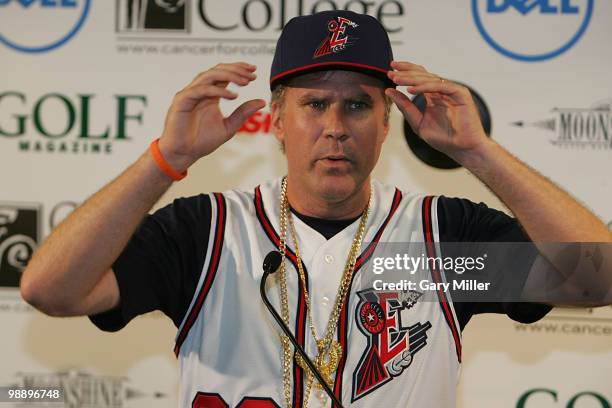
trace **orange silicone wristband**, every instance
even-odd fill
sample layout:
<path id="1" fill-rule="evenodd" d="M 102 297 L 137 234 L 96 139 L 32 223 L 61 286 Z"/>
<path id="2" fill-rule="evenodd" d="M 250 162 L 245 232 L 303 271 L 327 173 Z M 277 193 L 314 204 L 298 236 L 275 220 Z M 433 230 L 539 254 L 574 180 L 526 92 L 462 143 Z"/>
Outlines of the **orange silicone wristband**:
<path id="1" fill-rule="evenodd" d="M 151 153 L 154 160 L 163 173 L 175 181 L 179 181 L 186 177 L 188 171 L 186 170 L 180 173 L 173 169 L 170 165 L 164 158 L 158 146 L 159 142 L 159 138 L 151 142 L 150 149 Z"/>

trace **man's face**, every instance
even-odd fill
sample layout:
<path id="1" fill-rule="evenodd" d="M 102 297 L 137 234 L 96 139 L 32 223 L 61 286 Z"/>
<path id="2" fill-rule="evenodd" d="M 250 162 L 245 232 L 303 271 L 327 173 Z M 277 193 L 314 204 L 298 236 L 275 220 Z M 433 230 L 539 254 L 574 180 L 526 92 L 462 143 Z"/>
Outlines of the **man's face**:
<path id="1" fill-rule="evenodd" d="M 288 162 L 288 173 L 290 182 L 299 184 L 295 187 L 329 201 L 341 201 L 349 198 L 365 186 L 380 154 L 382 144 L 388 132 L 388 125 L 385 121 L 385 107 L 382 81 L 364 74 L 348 71 L 326 71 L 304 75 L 292 80 L 285 91 L 283 107 L 273 106 L 273 129 L 277 138 L 284 146 Z"/>

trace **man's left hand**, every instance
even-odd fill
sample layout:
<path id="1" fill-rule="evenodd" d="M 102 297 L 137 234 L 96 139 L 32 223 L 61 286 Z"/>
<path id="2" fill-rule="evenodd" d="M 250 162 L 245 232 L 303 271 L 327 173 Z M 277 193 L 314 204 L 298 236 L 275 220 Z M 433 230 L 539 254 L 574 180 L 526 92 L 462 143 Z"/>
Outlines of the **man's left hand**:
<path id="1" fill-rule="evenodd" d="M 478 111 L 469 90 L 465 87 L 442 78 L 427 71 L 424 67 L 408 62 L 393 61 L 391 65 L 394 70 L 388 72 L 389 78 L 399 86 L 407 86 L 407 91 L 412 95 L 423 94 L 427 103 L 423 113 L 415 106 L 407 95 L 396 89 L 390 88 L 386 89 L 386 94 L 394 101 L 413 130 L 417 134 L 427 143 L 434 148 L 446 154 L 460 163 L 471 153 L 477 151 L 481 146 L 489 141 L 482 126 Z"/>

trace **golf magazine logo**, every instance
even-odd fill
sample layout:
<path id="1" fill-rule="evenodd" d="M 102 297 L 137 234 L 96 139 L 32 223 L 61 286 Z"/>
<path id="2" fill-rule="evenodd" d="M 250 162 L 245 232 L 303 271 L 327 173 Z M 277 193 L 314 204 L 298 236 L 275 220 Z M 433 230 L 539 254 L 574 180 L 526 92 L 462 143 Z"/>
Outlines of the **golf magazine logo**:
<path id="1" fill-rule="evenodd" d="M 0 26 L 0 43 L 18 52 L 31 53 L 38 53 L 50 51 L 62 46 L 74 38 L 84 25 L 90 9 L 91 0 L 0 0 L 0 15 L 2 19 Z"/>
<path id="2" fill-rule="evenodd" d="M 588 28 L 593 12 L 594 0 L 472 0 L 472 11 L 474 22 L 483 39 L 495 50 L 506 57 L 525 62 L 531 62 L 542 61 L 554 58 L 568 51 L 578 43 Z"/>
<path id="3" fill-rule="evenodd" d="M 511 124 L 518 127 L 535 127 L 555 135 L 550 139 L 550 143 L 557 147 L 572 148 L 612 149 L 612 99 L 596 103 L 588 108 L 553 108 L 551 117 L 529 122 L 521 120 Z"/>
<path id="4" fill-rule="evenodd" d="M 129 143 L 142 125 L 147 101 L 146 95 L 126 95 L 100 96 L 92 93 L 66 94 L 55 92 L 33 95 L 17 90 L 8 90 L 0 93 L 0 148 L 5 149 L 5 145 L 11 145 L 18 151 L 23 153 L 76 154 L 91 154 L 95 155 L 112 154 L 116 145 Z"/>

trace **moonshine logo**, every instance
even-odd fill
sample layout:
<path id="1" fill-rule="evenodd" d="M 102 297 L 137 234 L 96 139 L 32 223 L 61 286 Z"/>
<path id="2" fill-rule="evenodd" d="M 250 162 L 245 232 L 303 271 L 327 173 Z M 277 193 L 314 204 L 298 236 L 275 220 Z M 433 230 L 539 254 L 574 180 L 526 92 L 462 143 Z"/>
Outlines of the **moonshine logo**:
<path id="1" fill-rule="evenodd" d="M 598 102 L 587 108 L 557 107 L 552 109 L 552 115 L 547 118 L 530 122 L 520 120 L 511 124 L 518 127 L 533 127 L 557 134 L 556 137 L 550 139 L 550 143 L 557 147 L 572 148 L 612 149 L 612 99 Z"/>
<path id="2" fill-rule="evenodd" d="M 521 61 L 530 62 L 542 61 L 554 58 L 570 50 L 581 38 L 589 25 L 593 12 L 594 0 L 472 0 L 472 12 L 475 23 L 480 33 L 489 45 L 504 56 Z"/>
<path id="3" fill-rule="evenodd" d="M 2 15 L 2 25 L 0 25 L 0 42 L 13 50 L 28 53 L 35 53 L 46 52 L 58 48 L 70 41 L 81 29 L 89 12 L 91 0 L 0 0 L 0 15 Z"/>

